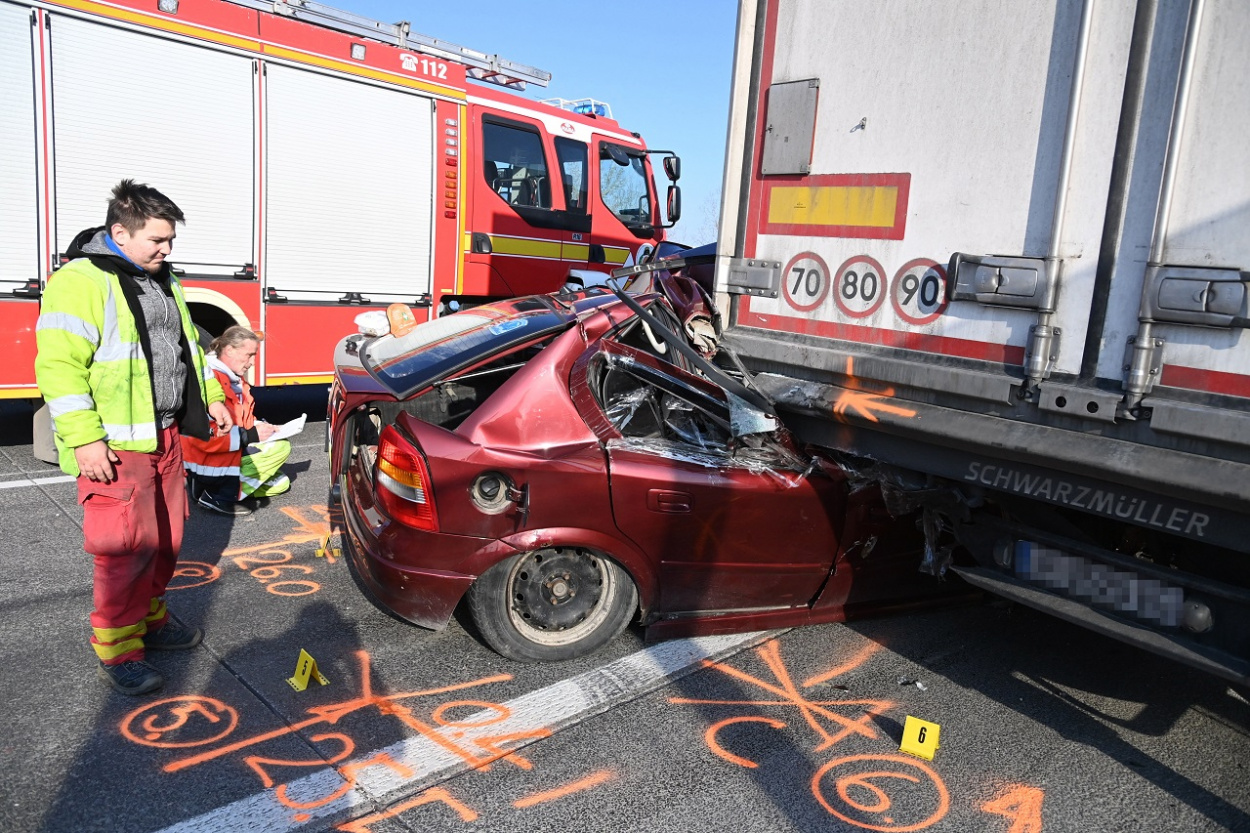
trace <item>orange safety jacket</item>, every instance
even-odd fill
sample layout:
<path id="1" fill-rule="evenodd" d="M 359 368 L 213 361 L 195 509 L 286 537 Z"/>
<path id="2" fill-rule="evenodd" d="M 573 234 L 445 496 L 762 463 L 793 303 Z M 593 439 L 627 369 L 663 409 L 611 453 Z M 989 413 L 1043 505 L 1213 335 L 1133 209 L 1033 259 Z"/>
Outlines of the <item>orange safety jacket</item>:
<path id="1" fill-rule="evenodd" d="M 185 468 L 192 473 L 209 477 L 239 477 L 241 460 L 249 440 L 249 433 L 255 439 L 254 399 L 251 393 L 251 386 L 244 380 L 240 380 L 236 389 L 232 375 L 214 366 L 213 371 L 225 394 L 225 404 L 235 424 L 227 432 L 221 433 L 215 423 L 210 421 L 210 439 L 202 440 L 186 435 L 182 435 L 182 446 Z"/>

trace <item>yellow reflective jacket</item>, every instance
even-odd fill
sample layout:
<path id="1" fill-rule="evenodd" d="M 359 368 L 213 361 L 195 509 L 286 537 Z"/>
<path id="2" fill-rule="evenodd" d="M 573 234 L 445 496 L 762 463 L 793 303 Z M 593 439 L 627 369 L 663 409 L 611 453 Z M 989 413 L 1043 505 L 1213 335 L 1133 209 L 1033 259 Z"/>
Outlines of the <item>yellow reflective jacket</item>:
<path id="1" fill-rule="evenodd" d="M 135 282 L 115 258 L 93 255 L 74 259 L 55 274 L 44 292 L 36 328 L 37 355 L 35 362 L 36 381 L 50 411 L 62 470 L 76 476 L 79 472 L 73 449 L 105 438 L 112 449 L 155 453 L 158 433 L 147 331 L 137 327 L 136 316 L 141 315 Z M 220 384 L 206 364 L 179 280 L 169 272 L 165 279 L 179 310 L 182 323 L 182 355 L 188 369 L 182 407 L 177 417 L 181 432 L 208 439 L 207 405 L 225 400 Z"/>

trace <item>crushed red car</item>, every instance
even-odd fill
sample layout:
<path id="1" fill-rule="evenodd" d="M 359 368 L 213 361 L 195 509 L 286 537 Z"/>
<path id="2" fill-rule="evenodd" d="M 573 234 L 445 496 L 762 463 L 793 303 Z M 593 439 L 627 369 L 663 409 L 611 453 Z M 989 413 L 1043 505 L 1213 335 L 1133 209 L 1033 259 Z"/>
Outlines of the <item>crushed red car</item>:
<path id="1" fill-rule="evenodd" d="M 596 289 L 507 300 L 439 317 L 400 336 L 349 336 L 338 347 L 329 423 L 334 495 L 342 504 L 348 552 L 359 580 L 380 605 L 419 626 L 443 628 L 462 599 L 486 643 L 505 656 L 524 661 L 561 660 L 592 652 L 618 634 L 637 615 L 649 639 L 829 622 L 931 598 L 935 582 L 915 571 L 924 542 L 911 518 L 900 522 L 886 511 L 876 482 L 857 481 L 829 460 L 800 449 L 758 398 L 680 344 L 691 324 L 661 293 L 624 294 Z"/>

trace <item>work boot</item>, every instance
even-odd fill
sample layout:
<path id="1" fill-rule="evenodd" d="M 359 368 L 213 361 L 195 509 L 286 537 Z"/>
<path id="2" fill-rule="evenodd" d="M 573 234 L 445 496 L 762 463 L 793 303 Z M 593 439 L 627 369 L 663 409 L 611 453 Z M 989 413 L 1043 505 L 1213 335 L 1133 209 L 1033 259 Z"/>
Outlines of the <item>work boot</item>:
<path id="1" fill-rule="evenodd" d="M 202 638 L 202 630 L 189 628 L 180 624 L 171 618 L 167 620 L 165 625 L 154 631 L 149 631 L 144 637 L 145 648 L 149 650 L 185 650 L 193 648 L 199 644 Z"/>
<path id="2" fill-rule="evenodd" d="M 205 510 L 228 517 L 236 517 L 249 515 L 252 511 L 249 507 L 237 502 L 223 502 L 208 491 L 204 491 L 197 499 L 197 505 Z"/>
<path id="3" fill-rule="evenodd" d="M 100 662 L 97 670 L 98 676 L 117 691 L 130 696 L 137 696 L 156 691 L 163 687 L 165 680 L 163 676 L 156 668 L 141 660 L 133 660 L 110 666 Z"/>

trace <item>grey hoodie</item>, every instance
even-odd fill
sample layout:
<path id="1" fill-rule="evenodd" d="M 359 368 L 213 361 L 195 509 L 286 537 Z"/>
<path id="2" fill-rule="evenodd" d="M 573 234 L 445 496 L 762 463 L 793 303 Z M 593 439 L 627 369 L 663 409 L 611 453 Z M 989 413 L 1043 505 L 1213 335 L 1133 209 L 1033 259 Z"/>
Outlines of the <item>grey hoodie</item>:
<path id="1" fill-rule="evenodd" d="M 134 278 L 139 290 L 139 301 L 144 320 L 136 323 L 147 329 L 151 350 L 154 404 L 159 426 L 164 429 L 175 422 L 175 414 L 181 409 L 187 370 L 182 357 L 181 347 L 182 325 L 176 302 L 166 290 L 164 282 L 126 261 L 128 273 Z M 101 229 L 80 250 L 87 255 L 100 255 L 118 259 L 118 255 L 106 242 L 107 232 Z"/>

